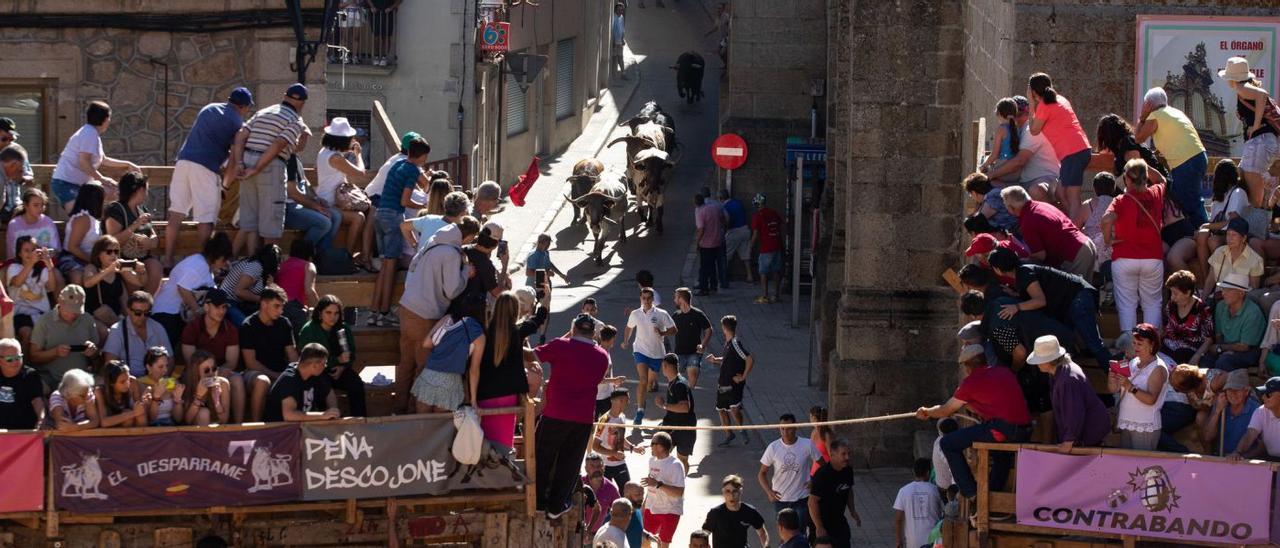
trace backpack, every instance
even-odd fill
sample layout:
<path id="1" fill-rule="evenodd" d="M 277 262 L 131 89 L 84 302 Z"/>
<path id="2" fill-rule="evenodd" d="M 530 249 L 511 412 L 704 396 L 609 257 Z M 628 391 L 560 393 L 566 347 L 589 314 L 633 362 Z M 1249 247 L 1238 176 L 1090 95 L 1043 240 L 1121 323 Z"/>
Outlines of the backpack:
<path id="1" fill-rule="evenodd" d="M 348 250 L 341 248 L 330 248 L 320 250 L 316 259 L 317 273 L 320 275 L 348 275 L 356 273 L 357 270 L 352 256 Z"/>

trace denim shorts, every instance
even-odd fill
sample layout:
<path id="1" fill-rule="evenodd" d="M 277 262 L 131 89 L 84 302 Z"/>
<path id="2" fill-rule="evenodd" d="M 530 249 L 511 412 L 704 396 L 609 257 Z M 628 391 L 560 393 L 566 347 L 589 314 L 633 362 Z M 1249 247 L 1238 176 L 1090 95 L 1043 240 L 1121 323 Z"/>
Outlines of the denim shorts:
<path id="1" fill-rule="evenodd" d="M 380 258 L 387 259 L 399 259 L 403 250 L 403 236 L 400 229 L 400 225 L 404 220 L 403 213 L 391 209 L 377 208 L 375 217 L 376 239 Z"/>
<path id="2" fill-rule="evenodd" d="M 1065 157 L 1061 160 L 1059 178 L 1064 187 L 1081 187 L 1083 184 L 1084 174 L 1087 167 L 1090 162 L 1092 153 L 1090 149 L 1087 148 Z"/>
<path id="3" fill-rule="evenodd" d="M 761 275 L 780 272 L 782 268 L 781 261 L 781 252 L 772 252 L 770 253 L 760 253 L 758 256 L 758 270 Z"/>
<path id="4" fill-rule="evenodd" d="M 51 179 L 50 185 L 52 193 L 58 204 L 70 204 L 74 202 L 78 194 L 81 185 L 77 185 L 64 180 L 63 179 Z"/>
<path id="5" fill-rule="evenodd" d="M 700 368 L 702 363 L 702 355 L 695 353 L 693 354 L 682 354 L 678 355 L 679 370 L 683 373 L 691 367 L 696 368 Z"/>

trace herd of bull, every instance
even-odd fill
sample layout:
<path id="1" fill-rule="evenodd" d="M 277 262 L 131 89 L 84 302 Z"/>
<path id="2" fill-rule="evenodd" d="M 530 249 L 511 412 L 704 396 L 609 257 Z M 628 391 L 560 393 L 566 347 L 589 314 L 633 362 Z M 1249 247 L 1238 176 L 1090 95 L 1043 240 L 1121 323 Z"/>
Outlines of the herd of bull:
<path id="1" fill-rule="evenodd" d="M 674 119 L 654 101 L 648 101 L 637 115 L 618 125 L 630 127 L 630 134 L 613 140 L 607 146 L 626 143 L 627 167 L 625 173 L 606 175 L 604 164 L 595 158 L 582 159 L 575 164 L 570 178 L 570 194 L 565 197 L 574 206 L 574 224 L 586 221 L 595 240 L 595 245 L 591 254 L 598 266 L 604 265 L 603 252 L 604 241 L 612 234 L 608 227 L 616 227 L 618 242 L 626 242 L 625 217 L 630 205 L 628 197 L 635 195 L 637 211 L 645 225 L 661 233 L 663 229 L 663 190 L 671 170 L 675 164 L 674 152 L 677 148 Z"/>

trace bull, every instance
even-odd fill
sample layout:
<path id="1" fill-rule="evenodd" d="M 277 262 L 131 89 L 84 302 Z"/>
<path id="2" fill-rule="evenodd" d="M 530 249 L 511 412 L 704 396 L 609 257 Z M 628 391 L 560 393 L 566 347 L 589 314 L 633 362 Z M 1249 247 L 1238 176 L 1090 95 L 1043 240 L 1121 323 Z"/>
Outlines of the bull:
<path id="1" fill-rule="evenodd" d="M 619 126 L 629 126 L 633 135 L 638 135 L 639 127 L 647 123 L 654 123 L 663 128 L 665 135 L 665 140 L 668 146 L 660 147 L 672 153 L 677 147 L 675 137 L 676 129 L 674 119 L 670 114 L 666 113 L 656 101 L 651 100 L 646 102 L 637 115 L 619 124 Z"/>
<path id="2" fill-rule="evenodd" d="M 670 67 L 676 70 L 676 83 L 679 96 L 685 99 L 689 105 L 703 98 L 702 84 L 705 62 L 701 55 L 693 51 L 687 51 L 679 56 L 676 63 Z"/>
<path id="3" fill-rule="evenodd" d="M 570 184 L 569 200 L 574 209 L 573 225 L 578 223 L 583 219 L 582 208 L 574 201 L 589 192 L 600 179 L 600 175 L 604 170 L 604 164 L 595 158 L 584 158 L 574 164 L 572 174 L 567 180 Z"/>
<path id="4" fill-rule="evenodd" d="M 660 234 L 663 230 L 662 220 L 663 192 L 668 174 L 675 161 L 669 160 L 668 130 L 654 121 L 638 124 L 631 135 L 618 138 L 609 143 L 609 147 L 623 141 L 627 146 L 627 180 L 637 196 L 638 211 L 648 227 L 653 227 Z"/>
<path id="5" fill-rule="evenodd" d="M 626 239 L 625 214 L 628 208 L 628 194 L 627 187 L 622 177 L 603 178 L 594 184 L 589 192 L 575 199 L 566 196 L 567 200 L 583 210 L 590 230 L 595 240 L 594 248 L 591 254 L 594 258 L 597 266 L 604 266 L 603 253 L 604 241 L 609 235 L 607 228 L 614 225 L 617 229 L 619 243 L 624 243 Z"/>

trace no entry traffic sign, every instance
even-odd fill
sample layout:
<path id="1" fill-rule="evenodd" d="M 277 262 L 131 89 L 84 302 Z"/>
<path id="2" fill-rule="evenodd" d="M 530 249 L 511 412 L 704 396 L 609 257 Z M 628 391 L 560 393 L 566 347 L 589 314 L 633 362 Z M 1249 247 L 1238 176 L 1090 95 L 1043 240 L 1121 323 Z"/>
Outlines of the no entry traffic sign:
<path id="1" fill-rule="evenodd" d="M 747 146 L 744 140 L 736 134 L 729 133 L 720 136 L 712 143 L 712 157 L 717 166 L 726 170 L 733 170 L 739 168 L 745 163 L 747 156 Z"/>

